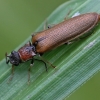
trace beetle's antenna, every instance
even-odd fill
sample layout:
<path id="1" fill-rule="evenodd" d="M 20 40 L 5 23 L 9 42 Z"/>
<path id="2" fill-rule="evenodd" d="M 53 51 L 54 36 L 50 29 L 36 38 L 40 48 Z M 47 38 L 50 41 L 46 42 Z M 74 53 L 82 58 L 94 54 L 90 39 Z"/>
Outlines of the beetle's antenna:
<path id="1" fill-rule="evenodd" d="M 57 67 L 55 66 L 46 60 L 42 57 L 40 56 L 43 61 L 47 63 L 54 68 Z"/>
<path id="2" fill-rule="evenodd" d="M 7 57 L 11 57 L 7 55 L 7 51 L 5 54 L 6 60 L 6 64 L 10 63 L 9 62 L 9 60 L 7 60 Z"/>
<path id="3" fill-rule="evenodd" d="M 8 83 L 12 80 L 14 73 L 14 65 L 12 63 L 12 73 L 7 83 Z M 7 60 L 7 57 L 11 57 L 7 55 L 7 51 L 5 54 L 6 60 L 7 65 L 9 62 L 9 60 Z"/>

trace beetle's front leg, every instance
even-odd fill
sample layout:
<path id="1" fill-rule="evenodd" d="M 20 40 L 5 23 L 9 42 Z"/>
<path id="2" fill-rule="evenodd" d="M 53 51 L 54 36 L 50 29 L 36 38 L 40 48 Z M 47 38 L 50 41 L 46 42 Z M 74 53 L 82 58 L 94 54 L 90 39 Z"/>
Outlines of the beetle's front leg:
<path id="1" fill-rule="evenodd" d="M 34 59 L 32 59 L 30 65 L 29 69 L 28 70 L 28 83 L 30 83 L 30 77 L 31 67 L 32 67 L 34 63 Z"/>

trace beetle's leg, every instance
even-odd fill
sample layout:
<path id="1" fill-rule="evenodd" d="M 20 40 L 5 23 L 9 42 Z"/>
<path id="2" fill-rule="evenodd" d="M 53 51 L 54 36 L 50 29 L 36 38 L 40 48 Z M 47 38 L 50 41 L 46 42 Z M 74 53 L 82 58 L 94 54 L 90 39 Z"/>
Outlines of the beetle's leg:
<path id="1" fill-rule="evenodd" d="M 88 37 L 92 34 L 86 34 L 84 37 L 84 35 L 80 37 L 74 39 L 70 41 L 65 43 L 66 44 L 72 44 L 74 42 L 80 41 L 80 40 Z"/>
<path id="2" fill-rule="evenodd" d="M 68 45 L 74 43 L 72 42 L 68 41 L 70 42 L 66 42 L 65 45 Z"/>
<path id="3" fill-rule="evenodd" d="M 14 65 L 12 65 L 12 77 L 9 79 L 12 80 L 14 73 Z"/>
<path id="4" fill-rule="evenodd" d="M 32 59 L 31 62 L 30 66 L 28 70 L 28 83 L 30 83 L 30 77 L 31 67 L 32 67 L 34 63 L 34 59 Z"/>
<path id="5" fill-rule="evenodd" d="M 6 54 L 8 53 L 5 53 L 6 60 L 6 64 L 10 63 L 9 62 L 9 60 L 7 60 L 7 57 L 10 57 Z"/>
<path id="6" fill-rule="evenodd" d="M 43 58 L 41 57 L 42 58 L 44 62 L 46 62 L 51 66 L 54 68 L 57 66 L 55 66 Z"/>
<path id="7" fill-rule="evenodd" d="M 64 17 L 64 21 L 69 19 L 69 17 L 68 17 L 72 10 L 69 10 L 65 18 Z"/>
<path id="8" fill-rule="evenodd" d="M 47 69 L 47 65 L 46 64 L 43 60 L 35 59 L 35 60 L 43 62 L 45 66 L 46 70 L 47 72 L 48 70 Z"/>
<path id="9" fill-rule="evenodd" d="M 66 45 L 72 44 L 72 43 L 80 40 L 80 38 L 77 38 L 77 39 L 70 41 L 69 41 L 63 44 L 68 44 Z"/>
<path id="10" fill-rule="evenodd" d="M 8 83 L 13 79 L 14 73 L 14 65 L 12 65 L 12 69 L 11 73 L 12 73 L 7 83 Z"/>
<path id="11" fill-rule="evenodd" d="M 47 63 L 54 68 L 57 66 L 55 66 L 46 60 L 40 56 L 44 63 L 45 61 Z"/>
<path id="12" fill-rule="evenodd" d="M 56 24 L 48 24 L 47 20 L 46 18 L 44 25 L 44 30 L 48 29 L 54 26 Z"/>
<path id="13" fill-rule="evenodd" d="M 84 36 L 79 37 L 75 39 L 74 39 L 71 41 L 66 42 L 65 44 L 69 44 L 67 45 L 74 43 L 72 42 L 76 42 L 82 39 L 89 37 L 91 34 L 87 34 Z"/>
<path id="14" fill-rule="evenodd" d="M 79 40 L 86 38 L 90 36 L 94 33 L 94 30 L 91 34 L 87 34 L 84 36 L 79 37 Z"/>
<path id="15" fill-rule="evenodd" d="M 44 55 L 42 54 L 44 53 L 40 53 L 40 56 Z"/>
<path id="16" fill-rule="evenodd" d="M 48 24 L 47 27 L 48 30 L 50 28 L 56 25 L 54 24 Z"/>

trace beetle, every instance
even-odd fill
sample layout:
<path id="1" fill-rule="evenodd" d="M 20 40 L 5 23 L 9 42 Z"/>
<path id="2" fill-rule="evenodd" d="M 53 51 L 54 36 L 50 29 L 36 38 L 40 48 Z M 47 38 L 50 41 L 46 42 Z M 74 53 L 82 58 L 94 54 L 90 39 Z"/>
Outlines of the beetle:
<path id="1" fill-rule="evenodd" d="M 88 13 L 77 16 L 74 17 L 67 20 L 65 20 L 62 22 L 56 25 L 54 25 L 54 26 L 44 30 L 35 35 L 32 35 L 32 43 L 30 43 L 30 42 L 22 47 L 17 51 L 12 51 L 9 57 L 7 54 L 7 53 L 5 54 L 6 58 L 6 62 L 8 65 L 9 61 L 12 65 L 12 73 L 13 71 L 13 66 L 18 66 L 20 63 L 25 62 L 29 60 L 31 60 L 31 62 L 30 66 L 32 66 L 34 62 L 34 56 L 39 55 L 41 58 L 41 55 L 48 51 L 53 49 L 63 44 L 68 43 L 73 40 L 78 38 L 92 29 L 96 26 L 100 19 L 100 15 L 94 12 L 95 13 Z M 43 59 L 39 61 L 41 61 L 45 64 L 46 70 L 47 71 L 46 63 L 45 62 L 49 63 L 51 66 L 55 68 L 56 67 L 52 65 L 52 64 L 47 61 L 46 61 L 42 58 Z M 7 58 L 8 56 L 9 58 L 9 60 L 7 60 Z M 30 72 L 30 67 L 29 70 Z M 37 58 L 36 60 L 38 60 Z M 30 77 L 29 78 L 30 80 Z"/>

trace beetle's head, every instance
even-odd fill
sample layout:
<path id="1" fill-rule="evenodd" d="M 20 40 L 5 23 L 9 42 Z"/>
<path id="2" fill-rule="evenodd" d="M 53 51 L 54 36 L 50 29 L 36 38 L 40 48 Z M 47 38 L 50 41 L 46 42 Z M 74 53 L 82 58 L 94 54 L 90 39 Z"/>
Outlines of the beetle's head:
<path id="1" fill-rule="evenodd" d="M 18 52 L 14 51 L 12 51 L 9 57 L 9 59 L 10 63 L 16 66 L 18 66 L 21 62 L 20 56 L 19 56 Z"/>

